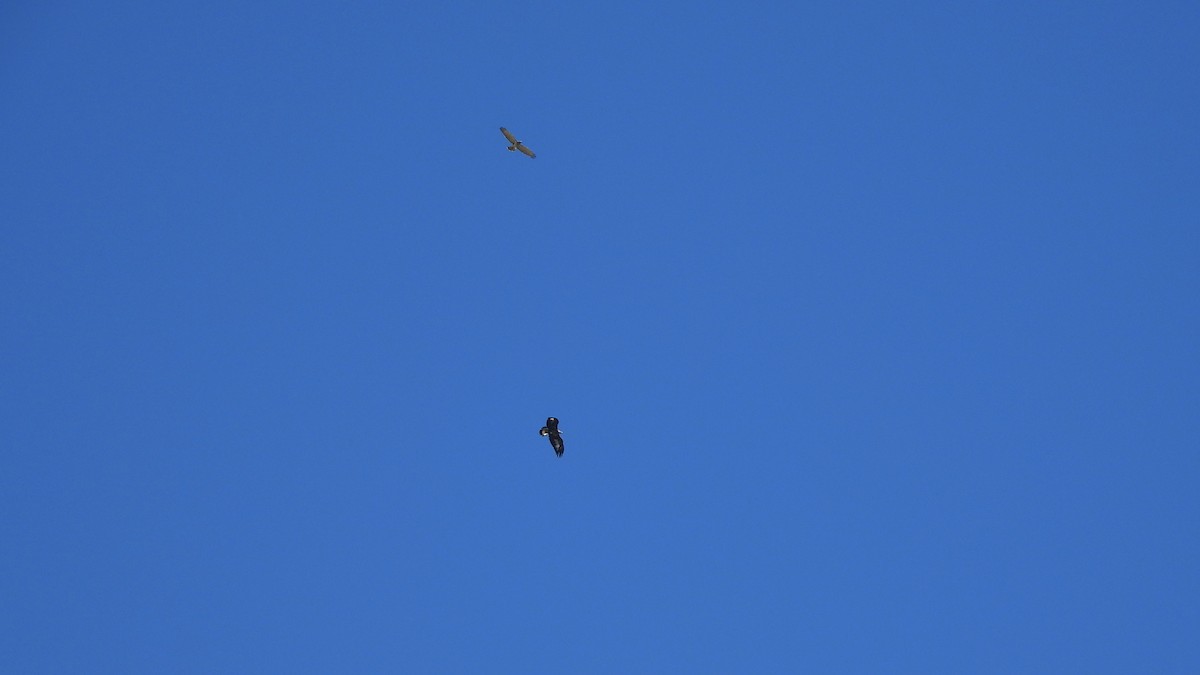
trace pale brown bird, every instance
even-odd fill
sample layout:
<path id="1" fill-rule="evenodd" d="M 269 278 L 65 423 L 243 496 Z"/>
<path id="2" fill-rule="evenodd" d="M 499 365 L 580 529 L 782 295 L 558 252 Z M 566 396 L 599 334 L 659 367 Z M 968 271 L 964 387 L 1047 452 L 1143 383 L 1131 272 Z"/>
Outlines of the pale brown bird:
<path id="1" fill-rule="evenodd" d="M 500 127 L 500 130 L 506 138 L 511 144 L 507 149 L 510 151 L 518 150 L 531 158 L 536 158 L 536 154 L 520 141 L 515 138 L 515 136 L 504 127 Z"/>

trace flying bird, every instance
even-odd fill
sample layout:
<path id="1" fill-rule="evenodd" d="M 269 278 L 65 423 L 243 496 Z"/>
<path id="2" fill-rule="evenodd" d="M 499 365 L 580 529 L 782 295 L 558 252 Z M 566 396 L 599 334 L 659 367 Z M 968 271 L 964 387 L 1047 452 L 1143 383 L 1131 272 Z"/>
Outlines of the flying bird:
<path id="1" fill-rule="evenodd" d="M 549 417 L 546 422 L 546 425 L 540 429 L 539 435 L 544 436 L 548 436 L 551 444 L 557 456 L 561 457 L 564 452 L 564 444 L 558 426 L 559 420 L 554 417 Z"/>
<path id="2" fill-rule="evenodd" d="M 518 150 L 531 158 L 536 158 L 536 154 L 520 141 L 515 138 L 515 136 L 504 127 L 500 127 L 500 130 L 506 138 L 511 144 L 507 149 L 510 151 Z"/>

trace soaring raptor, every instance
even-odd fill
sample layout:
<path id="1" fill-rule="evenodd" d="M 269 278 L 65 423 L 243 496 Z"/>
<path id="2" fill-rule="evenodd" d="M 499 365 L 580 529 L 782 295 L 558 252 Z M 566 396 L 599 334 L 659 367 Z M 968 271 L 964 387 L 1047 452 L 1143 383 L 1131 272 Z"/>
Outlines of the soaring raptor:
<path id="1" fill-rule="evenodd" d="M 515 138 L 515 136 L 504 127 L 500 127 L 500 130 L 506 138 L 511 144 L 507 149 L 510 151 L 518 150 L 531 158 L 536 158 L 536 154 L 520 141 Z"/>
<path id="2" fill-rule="evenodd" d="M 559 420 L 554 417 L 549 417 L 546 422 L 546 425 L 540 429 L 539 434 L 542 436 L 548 436 L 551 444 L 557 456 L 561 457 L 564 452 L 564 444 L 558 426 Z"/>

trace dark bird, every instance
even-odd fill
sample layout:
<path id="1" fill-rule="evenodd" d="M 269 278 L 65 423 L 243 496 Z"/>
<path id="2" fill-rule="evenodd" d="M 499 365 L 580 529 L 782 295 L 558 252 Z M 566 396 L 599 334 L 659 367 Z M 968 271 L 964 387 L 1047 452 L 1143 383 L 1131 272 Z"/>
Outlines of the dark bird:
<path id="1" fill-rule="evenodd" d="M 548 436 L 551 444 L 557 456 L 561 457 L 564 452 L 564 444 L 558 426 L 559 420 L 554 417 L 549 417 L 546 422 L 546 425 L 540 429 L 539 434 L 542 436 Z"/>
<path id="2" fill-rule="evenodd" d="M 510 151 L 514 151 L 518 150 L 531 158 L 536 158 L 535 153 L 526 146 L 504 127 L 500 127 L 500 130 L 506 138 L 511 144 L 507 149 Z"/>

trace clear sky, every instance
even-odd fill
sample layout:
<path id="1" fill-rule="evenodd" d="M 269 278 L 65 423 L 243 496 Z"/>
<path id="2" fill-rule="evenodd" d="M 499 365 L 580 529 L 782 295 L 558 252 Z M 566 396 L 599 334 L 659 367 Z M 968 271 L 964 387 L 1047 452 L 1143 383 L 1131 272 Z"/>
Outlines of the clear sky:
<path id="1" fill-rule="evenodd" d="M 1193 2 L 37 2 L 15 0 L 0 8 L 0 661 L 10 673 L 573 673 L 1200 673 L 1200 79 L 1200 4 Z M 567 453 L 559 460 L 538 430 L 549 415 L 560 417 Z M 539 157 L 508 153 L 499 126 L 511 128 Z"/>

